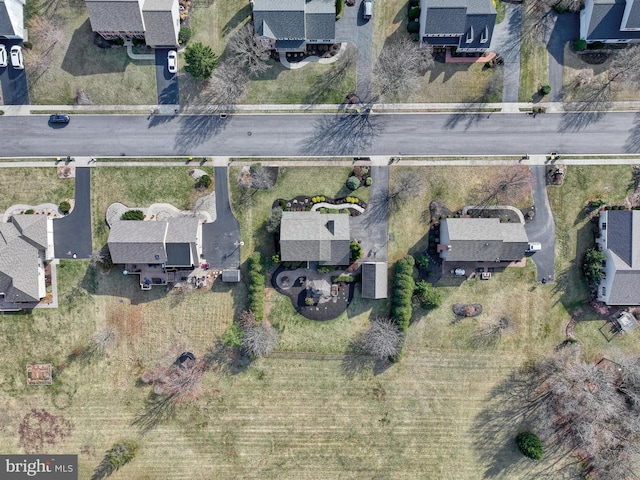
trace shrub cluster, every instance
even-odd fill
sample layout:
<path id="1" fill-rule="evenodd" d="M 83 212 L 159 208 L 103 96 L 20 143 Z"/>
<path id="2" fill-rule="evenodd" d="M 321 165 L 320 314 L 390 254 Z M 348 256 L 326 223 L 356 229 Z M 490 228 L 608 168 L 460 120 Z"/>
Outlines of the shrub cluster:
<path id="1" fill-rule="evenodd" d="M 391 303 L 391 312 L 392 318 L 397 325 L 406 333 L 409 325 L 412 313 L 412 299 L 415 288 L 415 282 L 413 278 L 413 272 L 415 261 L 411 255 L 407 255 L 396 262 Z"/>
<path id="2" fill-rule="evenodd" d="M 318 203 L 325 202 L 326 200 L 325 196 L 316 196 L 311 198 L 312 203 Z"/>
<path id="3" fill-rule="evenodd" d="M 412 7 L 409 12 L 409 20 L 412 21 L 418 19 L 420 15 L 420 8 L 418 7 Z"/>
<path id="4" fill-rule="evenodd" d="M 208 189 L 212 184 L 212 180 L 210 176 L 205 174 L 205 175 L 200 176 L 197 182 L 196 183 L 196 188 Z"/>
<path id="5" fill-rule="evenodd" d="M 140 210 L 129 210 L 125 212 L 124 212 L 121 217 L 122 220 L 144 220 L 144 213 Z"/>
<path id="6" fill-rule="evenodd" d="M 347 196 L 345 199 L 346 204 L 347 203 L 358 204 L 360 201 L 358 197 Z"/>
<path id="7" fill-rule="evenodd" d="M 355 277 L 352 276 L 347 274 L 343 274 L 336 276 L 332 277 L 332 283 L 338 283 L 342 282 L 347 283 L 351 283 L 355 281 Z"/>
<path id="8" fill-rule="evenodd" d="M 355 176 L 351 176 L 347 179 L 346 186 L 351 190 L 355 190 L 360 187 L 361 181 Z"/>
<path id="9" fill-rule="evenodd" d="M 67 201 L 63 201 L 59 204 L 59 208 L 62 213 L 66 214 L 70 211 L 71 207 L 70 203 Z"/>
<path id="10" fill-rule="evenodd" d="M 526 456 L 534 460 L 541 460 L 543 457 L 543 447 L 541 442 L 538 436 L 534 433 L 525 431 L 520 433 L 516 438 L 516 440 L 519 450 Z"/>
<path id="11" fill-rule="evenodd" d="M 257 321 L 262 321 L 264 314 L 265 277 L 263 263 L 263 258 L 260 252 L 256 252 L 248 258 L 249 281 L 248 296 L 248 308 L 254 315 Z"/>
<path id="12" fill-rule="evenodd" d="M 589 283 L 593 285 L 598 284 L 605 276 L 601 269 L 602 263 L 605 259 L 605 254 L 596 248 L 591 248 L 585 254 L 583 266 L 583 273 Z"/>
<path id="13" fill-rule="evenodd" d="M 361 244 L 356 241 L 352 241 L 350 244 L 351 256 L 352 261 L 355 261 L 361 258 L 363 253 Z"/>
<path id="14" fill-rule="evenodd" d="M 416 283 L 416 288 L 415 293 L 421 307 L 426 310 L 429 310 L 437 308 L 441 305 L 441 300 L 440 293 L 429 283 L 424 280 L 422 280 Z"/>

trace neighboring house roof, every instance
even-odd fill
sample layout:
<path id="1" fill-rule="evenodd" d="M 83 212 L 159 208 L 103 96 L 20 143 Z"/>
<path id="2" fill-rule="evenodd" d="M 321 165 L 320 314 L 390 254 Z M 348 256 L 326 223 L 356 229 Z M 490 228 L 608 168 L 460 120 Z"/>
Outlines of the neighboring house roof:
<path id="1" fill-rule="evenodd" d="M 581 22 L 586 22 L 586 40 L 615 40 L 640 39 L 640 31 L 621 31 L 622 21 L 627 3 L 625 0 L 595 0 L 593 3 L 590 16 L 586 18 L 586 12 L 581 17 Z M 628 19 L 627 20 L 627 25 L 640 24 L 640 12 L 638 8 L 632 8 Z M 640 4 L 640 1 L 636 0 L 634 7 L 636 3 Z M 585 8 L 585 12 L 589 11 Z"/>
<path id="2" fill-rule="evenodd" d="M 24 10 L 25 0 L 0 0 L 0 37 L 7 37 L 24 38 Z"/>
<path id="3" fill-rule="evenodd" d="M 349 216 L 345 214 L 322 214 L 318 212 L 283 212 L 280 233 L 281 261 L 317 261 L 329 265 L 345 265 L 349 263 L 350 253 Z"/>
<path id="4" fill-rule="evenodd" d="M 466 7 L 444 6 L 438 6 L 432 5 L 432 2 L 427 2 L 428 10 L 425 27 L 425 34 L 453 34 L 460 35 L 464 33 L 466 22 Z"/>
<path id="5" fill-rule="evenodd" d="M 92 29 L 95 32 L 143 32 L 145 28 L 141 9 L 141 5 L 138 0 L 86 0 L 86 3 Z"/>
<path id="6" fill-rule="evenodd" d="M 222 275 L 221 277 L 223 282 L 231 282 L 233 283 L 240 282 L 241 278 L 240 270 L 235 269 L 232 269 L 228 270 L 224 270 L 222 271 Z"/>
<path id="7" fill-rule="evenodd" d="M 47 216 L 34 214 L 32 215 L 14 215 L 12 218 L 12 222 L 26 239 L 42 250 L 46 250 L 48 246 L 48 234 L 47 230 L 48 220 Z"/>
<path id="8" fill-rule="evenodd" d="M 167 259 L 165 244 L 167 221 L 142 221 L 120 220 L 112 223 L 108 241 L 108 245 L 113 263 L 119 264 L 136 263 L 142 263 L 155 264 L 166 263 Z"/>
<path id="9" fill-rule="evenodd" d="M 333 40 L 335 36 L 335 0 L 254 0 L 253 11 L 255 30 L 258 35 L 281 41 L 302 40 Z"/>
<path id="10" fill-rule="evenodd" d="M 453 218 L 442 220 L 440 242 L 448 247 L 440 253 L 446 261 L 481 261 L 492 262 L 517 261 L 523 257 L 528 246 L 528 238 L 523 224 L 518 223 L 502 222 L 497 218 Z"/>
<path id="11" fill-rule="evenodd" d="M 365 298 L 378 299 L 387 298 L 387 280 L 388 282 L 387 266 L 386 262 L 366 262 L 362 264 L 362 297 Z"/>
<path id="12" fill-rule="evenodd" d="M 622 27 L 629 29 L 640 29 L 640 0 L 627 0 L 626 10 L 628 10 L 627 18 L 624 26 Z"/>
<path id="13" fill-rule="evenodd" d="M 177 9 L 173 10 L 177 0 L 145 0 L 143 7 L 143 14 L 145 29 L 145 41 L 147 45 L 156 46 L 174 46 L 178 45 L 177 38 L 178 38 L 179 20 Z"/>
<path id="14" fill-rule="evenodd" d="M 4 294 L 5 300 L 9 302 L 36 302 L 40 300 L 44 281 L 44 275 L 41 267 L 40 251 L 45 249 L 36 247 L 37 243 L 20 233 L 19 229 L 12 223 L 0 223 L 0 293 Z"/>
<path id="15" fill-rule="evenodd" d="M 421 7 L 423 11 L 421 15 L 420 28 L 420 35 L 427 38 L 428 42 L 435 45 L 458 45 L 460 49 L 485 49 L 489 47 L 497 14 L 494 6 L 491 0 L 422 0 Z"/>

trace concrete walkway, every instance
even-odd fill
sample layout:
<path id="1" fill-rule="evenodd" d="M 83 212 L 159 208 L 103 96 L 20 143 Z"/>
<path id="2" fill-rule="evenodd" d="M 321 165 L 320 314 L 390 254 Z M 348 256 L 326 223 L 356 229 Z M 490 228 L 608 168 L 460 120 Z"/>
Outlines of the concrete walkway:
<path id="1" fill-rule="evenodd" d="M 133 52 L 133 44 L 131 40 L 125 40 L 124 45 L 126 48 L 127 54 L 131 59 L 136 60 L 155 61 L 155 53 L 147 54 L 139 54 Z"/>
<path id="2" fill-rule="evenodd" d="M 292 69 L 297 69 L 301 68 L 310 63 L 329 64 L 333 63 L 339 60 L 342 55 L 347 47 L 347 43 L 342 43 L 340 48 L 338 52 L 334 56 L 327 58 L 320 57 L 316 56 L 309 56 L 298 62 L 289 62 L 286 57 L 286 53 L 280 51 L 279 58 L 280 62 L 285 68 Z"/>
<path id="3" fill-rule="evenodd" d="M 504 60 L 503 71 L 503 91 L 502 102 L 518 102 L 519 95 L 520 69 L 521 56 L 520 51 L 521 42 L 520 32 L 522 19 L 521 8 L 521 4 L 513 4 L 507 3 L 505 17 L 501 23 L 495 26 L 490 47 L 491 50 L 500 54 Z"/>

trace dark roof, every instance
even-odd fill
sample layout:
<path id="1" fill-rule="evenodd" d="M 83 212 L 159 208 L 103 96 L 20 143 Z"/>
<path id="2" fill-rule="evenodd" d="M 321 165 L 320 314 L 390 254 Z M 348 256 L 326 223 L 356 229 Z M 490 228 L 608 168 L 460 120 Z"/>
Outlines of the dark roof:
<path id="1" fill-rule="evenodd" d="M 305 18 L 305 38 L 308 40 L 333 40 L 335 37 L 335 23 L 336 19 L 335 12 L 335 2 L 330 2 L 334 7 L 333 12 L 327 13 L 314 13 L 312 14 L 306 13 Z"/>
<path id="2" fill-rule="evenodd" d="M 193 265 L 193 261 L 191 255 L 191 247 L 189 243 L 166 243 L 166 253 L 167 257 L 166 266 L 189 266 Z"/>
<path id="3" fill-rule="evenodd" d="M 593 5 L 591 16 L 587 21 L 588 23 L 586 31 L 586 40 L 629 39 L 640 39 L 640 32 L 636 31 L 622 31 L 620 30 L 626 4 L 625 0 L 596 0 Z"/>
<path id="4" fill-rule="evenodd" d="M 387 298 L 387 282 L 388 278 L 387 273 L 387 266 L 386 262 L 367 262 L 362 264 L 362 297 L 365 298 L 378 299 Z"/>
<path id="5" fill-rule="evenodd" d="M 143 8 L 143 14 L 145 29 L 145 43 L 151 46 L 178 46 L 177 40 L 179 27 L 179 19 L 178 15 L 174 18 L 172 10 L 175 0 L 145 0 Z"/>
<path id="6" fill-rule="evenodd" d="M 254 0 L 253 13 L 256 34 L 278 40 L 333 40 L 335 36 L 335 0 Z M 295 48 L 297 45 L 282 45 L 282 48 Z"/>
<path id="7" fill-rule="evenodd" d="M 98 32 L 144 32 L 144 26 L 141 9 L 138 0 L 86 0 L 92 30 Z"/>
<path id="8" fill-rule="evenodd" d="M 459 35 L 455 37 L 428 37 L 424 38 L 425 43 L 436 46 L 458 46 L 460 39 Z"/>
<path id="9" fill-rule="evenodd" d="M 283 212 L 280 233 L 281 261 L 316 261 L 330 265 L 345 265 L 349 263 L 350 251 L 349 216 L 345 214 L 322 214 L 318 212 Z"/>
<path id="10" fill-rule="evenodd" d="M 636 270 L 616 270 L 609 295 L 606 303 L 609 305 L 640 305 L 640 271 Z"/>
<path id="11" fill-rule="evenodd" d="M 496 13 L 490 13 L 488 14 L 481 14 L 467 15 L 466 19 L 467 23 L 465 29 L 465 34 L 460 39 L 460 48 L 488 48 L 491 40 L 496 17 Z M 472 41 L 469 43 L 466 42 L 467 35 L 470 31 L 472 34 Z M 486 42 L 481 42 L 482 37 L 486 34 Z"/>
<path id="12" fill-rule="evenodd" d="M 427 13 L 425 27 L 425 34 L 454 34 L 461 35 L 464 31 L 466 23 L 466 7 L 431 7 L 429 2 L 427 2 Z"/>
<path id="13" fill-rule="evenodd" d="M 17 0 L 0 0 L 0 36 L 23 36 L 23 30 L 22 26 L 24 22 L 23 17 L 23 3 Z"/>
<path id="14" fill-rule="evenodd" d="M 611 210 L 607 212 L 607 247 L 629 266 L 632 266 L 633 262 L 632 254 L 633 252 L 633 212 L 624 210 Z"/>
<path id="15" fill-rule="evenodd" d="M 632 3 L 627 2 L 627 7 L 629 8 L 629 12 L 625 26 L 625 28 L 636 28 L 636 29 L 640 28 L 640 0 L 628 0 Z"/>
<path id="16" fill-rule="evenodd" d="M 298 49 L 302 48 L 305 44 L 305 40 L 277 40 L 275 43 L 275 48 L 278 49 Z"/>
<path id="17" fill-rule="evenodd" d="M 519 223 L 500 222 L 497 218 L 480 219 L 476 218 L 460 218 L 456 219 L 444 219 L 441 224 L 441 242 L 448 238 L 449 249 L 443 253 L 446 261 L 480 261 L 493 262 L 516 261 L 522 259 L 528 246 L 528 239 L 523 225 Z"/>

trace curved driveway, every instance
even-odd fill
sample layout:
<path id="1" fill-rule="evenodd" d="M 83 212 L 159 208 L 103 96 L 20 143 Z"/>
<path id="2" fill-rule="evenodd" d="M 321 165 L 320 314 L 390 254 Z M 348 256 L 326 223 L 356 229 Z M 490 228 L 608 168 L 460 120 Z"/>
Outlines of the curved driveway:
<path id="1" fill-rule="evenodd" d="M 75 201 L 73 211 L 65 217 L 53 220 L 54 240 L 54 252 L 56 258 L 71 258 L 75 253 L 77 258 L 89 258 L 92 254 L 92 231 L 91 208 L 91 170 L 87 167 L 75 167 Z"/>

